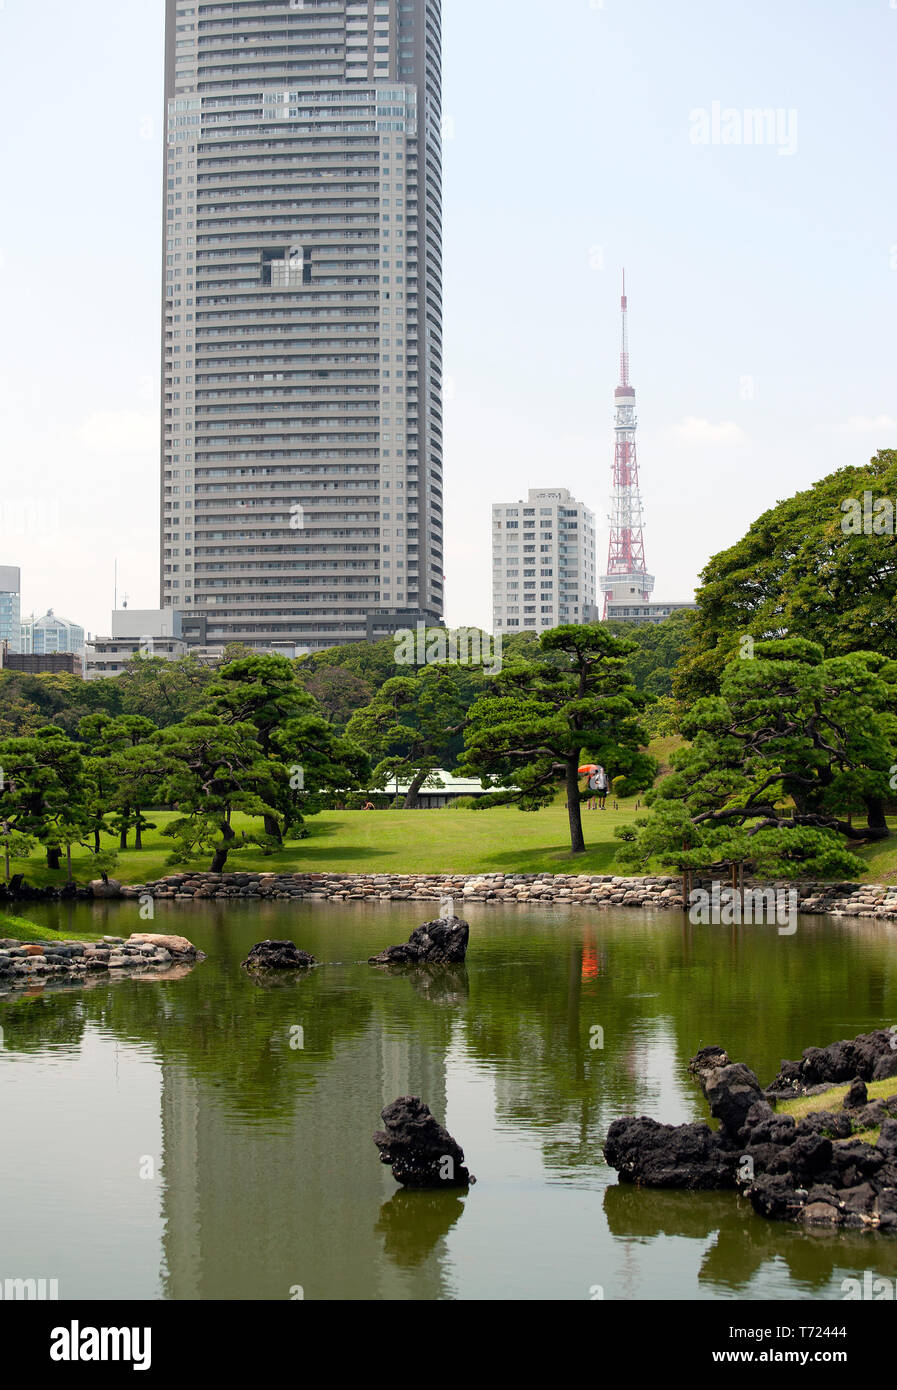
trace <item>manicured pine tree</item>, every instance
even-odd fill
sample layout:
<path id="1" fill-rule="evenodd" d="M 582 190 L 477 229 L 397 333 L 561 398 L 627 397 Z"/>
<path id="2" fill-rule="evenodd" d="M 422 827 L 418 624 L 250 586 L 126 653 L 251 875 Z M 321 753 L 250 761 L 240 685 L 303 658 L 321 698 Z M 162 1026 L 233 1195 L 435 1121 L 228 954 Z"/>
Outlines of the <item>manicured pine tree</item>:
<path id="1" fill-rule="evenodd" d="M 640 721 L 644 700 L 633 687 L 627 663 L 634 644 L 613 636 L 601 624 L 563 626 L 542 634 L 536 647 L 522 649 L 504 667 L 470 711 L 462 769 L 483 779 L 494 779 L 506 790 L 496 799 L 517 804 L 526 811 L 550 805 L 561 782 L 566 794 L 572 854 L 585 852 L 580 803 L 590 794 L 581 790 L 578 769 L 584 757 L 604 766 L 610 775 L 625 775 L 633 791 L 651 786 L 657 767 L 655 760 L 643 750 L 648 739 Z"/>
<path id="2" fill-rule="evenodd" d="M 774 876 L 834 876 L 860 873 L 864 863 L 849 849 L 850 844 L 889 835 L 883 811 L 897 754 L 897 665 L 867 651 L 826 659 L 819 645 L 796 639 L 747 644 L 724 668 L 719 695 L 700 700 L 682 717 L 681 728 L 690 743 L 672 756 L 673 770 L 648 797 L 652 815 L 617 832 L 627 845 L 620 858 L 644 868 L 652 862 L 683 870 L 750 864 L 756 871 Z M 855 824 L 851 813 L 862 807 L 881 807 L 881 814 L 867 814 L 867 825 Z"/>

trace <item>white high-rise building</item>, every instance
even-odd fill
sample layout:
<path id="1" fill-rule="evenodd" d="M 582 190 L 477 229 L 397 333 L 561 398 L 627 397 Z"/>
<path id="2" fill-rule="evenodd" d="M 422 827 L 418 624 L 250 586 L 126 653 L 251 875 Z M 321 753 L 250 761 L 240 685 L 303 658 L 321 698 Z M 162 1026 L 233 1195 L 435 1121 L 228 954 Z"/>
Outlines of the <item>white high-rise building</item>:
<path id="1" fill-rule="evenodd" d="M 564 624 L 579 624 L 596 619 L 596 551 L 594 513 L 563 488 L 530 489 L 527 502 L 493 504 L 493 631 L 496 635 L 527 630 L 540 631 Z"/>

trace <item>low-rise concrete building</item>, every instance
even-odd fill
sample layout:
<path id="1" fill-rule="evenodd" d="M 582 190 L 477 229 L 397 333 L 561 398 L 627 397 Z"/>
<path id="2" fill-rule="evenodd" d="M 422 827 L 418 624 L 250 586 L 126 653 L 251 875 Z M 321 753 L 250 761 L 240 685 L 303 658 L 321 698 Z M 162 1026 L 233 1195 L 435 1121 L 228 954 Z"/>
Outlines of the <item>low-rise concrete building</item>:
<path id="1" fill-rule="evenodd" d="M 11 652 L 4 644 L 0 644 L 0 668 L 17 671 L 28 674 L 63 673 L 83 677 L 83 664 L 81 655 L 77 653 L 61 652 L 38 654 L 27 654 Z"/>
<path id="2" fill-rule="evenodd" d="M 97 636 L 84 646 L 84 678 L 88 680 L 118 676 L 124 671 L 135 655 L 175 660 L 187 655 L 188 647 L 181 634 L 181 615 L 173 609 L 151 610 L 121 609 L 111 615 L 111 636 Z"/>
<path id="3" fill-rule="evenodd" d="M 693 602 L 664 601 L 640 602 L 636 598 L 629 602 L 609 602 L 607 606 L 606 621 L 615 621 L 633 622 L 641 624 L 658 623 L 665 621 L 674 612 L 686 609 L 696 609 L 697 605 Z"/>
<path id="4" fill-rule="evenodd" d="M 433 771 L 418 793 L 421 809 L 441 808 L 462 797 L 483 797 L 503 788 L 484 788 L 479 778 L 457 776 L 441 769 Z M 368 793 L 373 797 L 388 797 L 402 801 L 410 789 L 410 779 L 390 779 L 384 788 Z"/>

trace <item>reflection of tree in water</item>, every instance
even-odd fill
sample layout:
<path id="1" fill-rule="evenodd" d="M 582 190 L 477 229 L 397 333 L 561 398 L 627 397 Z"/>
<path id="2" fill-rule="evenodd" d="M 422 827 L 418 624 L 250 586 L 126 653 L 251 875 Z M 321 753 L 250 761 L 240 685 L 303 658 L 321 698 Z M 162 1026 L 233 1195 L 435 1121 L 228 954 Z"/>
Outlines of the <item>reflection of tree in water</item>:
<path id="1" fill-rule="evenodd" d="M 668 1068 L 693 1100 L 692 1117 L 706 1116 L 706 1103 L 686 1067 L 701 1044 L 720 1043 L 770 1082 L 784 1056 L 798 1057 L 804 1048 L 876 1026 L 897 1017 L 897 976 L 892 947 L 876 928 L 866 933 L 803 921 L 796 938 L 780 938 L 774 928 L 694 928 L 678 913 L 646 920 L 635 912 L 627 922 L 600 916 L 584 925 L 582 938 L 560 932 L 546 950 L 516 954 L 507 939 L 494 941 L 488 970 L 472 971 L 471 1003 L 464 1015 L 464 1037 L 472 1054 L 487 1064 L 499 1064 L 497 1103 L 500 1115 L 514 1126 L 540 1132 L 545 1163 L 552 1168 L 603 1167 L 601 1147 L 610 1120 L 620 1113 L 644 1113 L 651 1103 L 644 1073 L 647 1050 L 670 1039 Z M 590 1028 L 603 1028 L 603 1048 L 590 1049 Z"/>
<path id="2" fill-rule="evenodd" d="M 677 955 L 660 976 L 661 1001 L 678 1041 L 680 1058 L 686 1062 L 701 1041 L 725 1046 L 730 1056 L 751 1065 L 764 1085 L 770 1083 L 784 1057 L 798 1057 L 808 1045 L 826 1045 L 842 1037 L 890 1024 L 897 1015 L 897 976 L 893 946 L 879 924 L 837 926 L 815 918 L 800 918 L 797 935 L 783 939 L 770 927 L 691 927 L 686 923 L 678 935 Z"/>
<path id="3" fill-rule="evenodd" d="M 498 1109 L 515 1126 L 539 1131 L 546 1163 L 552 1168 L 603 1165 L 601 1146 L 605 1117 L 612 1105 L 616 1114 L 621 1100 L 635 1104 L 641 1100 L 643 1083 L 633 1051 L 644 1016 L 644 1001 L 625 997 L 636 976 L 655 990 L 655 962 L 641 958 L 634 976 L 632 956 L 620 969 L 616 957 L 617 937 L 609 957 L 566 933 L 533 961 L 531 954 L 510 958 L 474 977 L 471 1006 L 464 1018 L 465 1040 L 474 1056 L 488 1063 L 513 1063 L 502 1067 L 498 1090 Z M 591 1048 L 592 1026 L 604 1028 L 603 1047 Z M 618 975 L 626 977 L 627 989 L 614 991 Z"/>
<path id="4" fill-rule="evenodd" d="M 286 1118 L 294 1113 L 298 1099 L 316 1086 L 322 1062 L 330 1058 L 338 1044 L 364 1033 L 371 1015 L 371 1001 L 359 991 L 329 988 L 324 978 L 293 980 L 282 988 L 258 989 L 239 968 L 217 970 L 211 980 L 204 964 L 177 981 L 153 980 L 147 977 L 117 981 L 99 989 L 56 994 L 51 991 L 37 999 L 17 999 L 7 1010 L 0 1010 L 0 1025 L 6 1029 L 6 1048 L 39 1051 L 65 1043 L 77 1049 L 88 1023 L 124 1042 L 151 1048 L 158 1062 L 182 1064 L 190 1074 L 217 1086 L 237 1115 Z M 298 1025 L 306 1028 L 305 1047 L 314 1052 L 314 1066 L 303 1067 L 303 1051 L 291 1048 L 291 1030 Z"/>
<path id="5" fill-rule="evenodd" d="M 295 1112 L 297 1100 L 316 1086 L 323 1062 L 331 1058 L 336 1046 L 365 1032 L 372 1006 L 361 992 L 329 987 L 323 971 L 273 988 L 258 988 L 244 972 L 230 967 L 216 971 L 214 980 L 205 980 L 198 971 L 172 991 L 163 986 L 128 999 L 120 988 L 112 992 L 103 1023 L 118 1035 L 137 1041 L 151 1039 L 162 1063 L 179 1062 L 194 1076 L 220 1086 L 230 1108 L 243 1117 L 287 1118 Z M 304 1028 L 303 1049 L 291 1047 L 292 1029 Z M 303 1053 L 315 1054 L 313 1065 L 303 1067 Z"/>
<path id="6" fill-rule="evenodd" d="M 465 965 L 443 965 L 414 964 L 381 967 L 381 973 L 387 974 L 390 978 L 406 980 L 420 997 L 433 1004 L 454 1007 L 464 1004 L 469 997 L 470 985 L 467 969 Z"/>
<path id="7" fill-rule="evenodd" d="M 379 1217 L 374 1229 L 383 1238 L 385 1254 L 401 1268 L 415 1268 L 431 1256 L 464 1212 L 465 1204 L 456 1191 L 410 1191 L 401 1189 L 381 1207 Z"/>
<path id="8" fill-rule="evenodd" d="M 464 1017 L 470 987 L 466 968 L 446 966 L 384 968 L 368 967 L 368 998 L 379 1019 L 379 1024 L 385 1035 L 413 1038 L 417 1046 L 428 1054 L 440 1075 L 444 1072 L 445 1059 L 458 1019 Z"/>
<path id="9" fill-rule="evenodd" d="M 7 1054 L 41 1052 L 46 1050 L 78 1052 L 83 1038 L 87 1017 L 81 992 L 42 992 L 38 994 L 19 994 L 0 1002 L 0 1026 L 4 1031 L 4 1049 Z"/>
<path id="10" fill-rule="evenodd" d="M 123 1040 L 149 1046 L 160 1060 L 183 1063 L 194 1076 L 206 1078 L 243 1114 L 279 1118 L 294 1114 L 296 1099 L 315 1088 L 324 1061 L 373 1026 L 390 1037 L 407 1039 L 441 1071 L 448 1048 L 460 1039 L 472 1057 L 495 1074 L 499 1119 L 507 1125 L 539 1136 L 548 1168 L 594 1173 L 604 1166 L 601 1146 L 609 1121 L 619 1113 L 655 1112 L 644 1072 L 649 1051 L 672 1039 L 666 1070 L 680 1079 L 696 1118 L 706 1113 L 699 1089 L 687 1073 L 687 1062 L 701 1043 L 720 1042 L 770 1080 L 783 1056 L 798 1056 L 804 1047 L 887 1022 L 897 1016 L 897 977 L 891 944 L 880 929 L 803 922 L 793 940 L 763 928 L 692 928 L 681 915 L 585 914 L 568 923 L 498 916 L 495 929 L 474 938 L 467 967 L 422 967 L 382 973 L 365 965 L 321 968 L 272 988 L 259 988 L 238 967 L 246 952 L 246 922 L 221 903 L 202 908 L 206 928 L 211 914 L 210 957 L 182 981 L 127 980 L 81 992 L 12 1000 L 0 1005 L 8 1049 L 78 1044 L 87 1021 Z M 309 1064 L 290 1045 L 290 1029 L 303 1025 Z M 591 1028 L 603 1028 L 603 1048 L 590 1048 Z"/>
<path id="11" fill-rule="evenodd" d="M 790 1280 L 820 1296 L 831 1292 L 832 1281 L 843 1270 L 862 1279 L 865 1268 L 893 1278 L 894 1248 L 890 1238 L 859 1230 L 834 1232 L 767 1220 L 756 1216 L 747 1199 L 733 1192 L 716 1193 L 665 1191 L 622 1184 L 604 1190 L 604 1211 L 611 1234 L 619 1240 L 644 1245 L 659 1237 L 711 1241 L 705 1249 L 698 1277 L 701 1284 L 743 1295 L 755 1275 L 774 1262 L 785 1264 Z"/>

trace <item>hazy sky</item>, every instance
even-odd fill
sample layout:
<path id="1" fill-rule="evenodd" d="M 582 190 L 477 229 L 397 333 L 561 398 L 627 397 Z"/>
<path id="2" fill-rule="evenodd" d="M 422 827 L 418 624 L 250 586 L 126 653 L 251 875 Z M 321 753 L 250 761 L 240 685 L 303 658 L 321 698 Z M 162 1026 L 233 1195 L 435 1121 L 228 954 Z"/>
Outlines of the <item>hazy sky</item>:
<path id="1" fill-rule="evenodd" d="M 447 616 L 451 622 L 491 623 L 491 502 L 521 498 L 529 486 L 566 485 L 598 513 L 603 567 L 618 361 L 619 269 L 627 265 L 648 558 L 659 598 L 688 598 L 708 556 L 737 539 L 764 508 L 841 465 L 863 463 L 877 448 L 897 446 L 897 0 L 499 0 L 445 0 L 445 152 Z M 163 0 L 0 0 L 0 249 L 2 477 L 0 492 L 0 562 L 23 567 L 23 611 L 54 609 L 94 632 L 109 630 L 114 560 L 133 607 L 157 606 L 159 323 Z M 744 111 L 758 107 L 775 114 L 763 144 L 746 143 Z"/>

